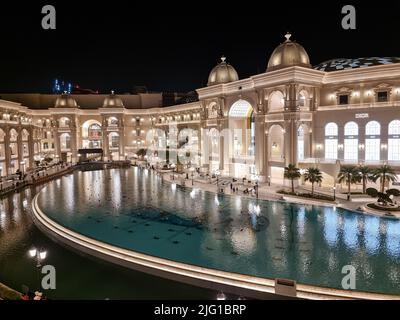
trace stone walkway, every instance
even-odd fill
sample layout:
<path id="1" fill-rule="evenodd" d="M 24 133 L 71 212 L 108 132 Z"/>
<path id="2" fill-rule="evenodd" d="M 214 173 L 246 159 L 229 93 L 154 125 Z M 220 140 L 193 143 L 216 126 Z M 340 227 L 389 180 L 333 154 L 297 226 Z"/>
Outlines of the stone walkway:
<path id="1" fill-rule="evenodd" d="M 312 205 L 317 205 L 335 207 L 339 207 L 353 211 L 362 212 L 379 216 L 384 216 L 386 212 L 377 211 L 366 207 L 366 204 L 373 202 L 374 199 L 368 200 L 368 196 L 357 197 L 353 197 L 353 201 L 347 201 L 347 195 L 336 192 L 336 202 L 334 202 L 317 200 L 300 197 L 279 194 L 278 191 L 284 189 L 281 185 L 275 185 L 259 184 L 259 191 L 258 198 L 264 200 L 285 200 L 291 202 Z M 174 174 L 174 179 L 172 179 L 172 172 L 161 174 L 164 180 L 172 183 L 176 183 L 191 188 L 196 188 L 215 193 L 219 192 L 214 178 L 211 183 L 201 179 L 194 178 L 192 183 L 191 176 L 189 179 L 185 179 L 185 175 Z M 222 186 L 222 183 L 219 183 L 219 188 L 224 187 L 224 194 L 232 194 L 244 197 L 250 197 L 256 200 L 255 196 L 244 194 L 243 189 L 250 188 L 254 185 L 246 183 L 243 186 L 242 179 L 233 184 L 239 188 L 239 192 L 236 193 L 232 192 L 229 184 Z M 322 188 L 316 188 L 316 192 L 330 196 L 333 196 L 333 191 Z M 302 186 L 296 189 L 296 191 L 300 191 L 310 192 L 310 188 Z M 400 219 L 400 212 L 392 212 L 395 218 Z M 231 180 L 231 178 L 221 177 L 218 182 Z M 362 211 L 358 210 L 362 207 Z"/>

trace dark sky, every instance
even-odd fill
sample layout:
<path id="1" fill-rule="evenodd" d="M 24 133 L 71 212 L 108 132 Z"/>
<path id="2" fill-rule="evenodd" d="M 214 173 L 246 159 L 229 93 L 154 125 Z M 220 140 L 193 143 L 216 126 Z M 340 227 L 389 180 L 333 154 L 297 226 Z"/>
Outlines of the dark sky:
<path id="1" fill-rule="evenodd" d="M 272 7 L 269 1 L 212 2 L 196 1 L 173 2 L 173 1 L 137 3 L 131 0 L 119 1 L 50 1 L 45 2 L 35 1 L 13 1 L 13 5 L 2 5 L 0 16 L 1 37 L 0 56 L 0 92 L 49 92 L 52 80 L 57 77 L 68 80 L 83 87 L 108 92 L 113 88 L 117 92 L 129 92 L 134 85 L 144 85 L 155 91 L 188 91 L 204 86 L 210 71 L 223 53 L 239 73 L 240 79 L 265 71 L 269 56 L 277 45 L 284 40 L 283 36 L 288 30 L 293 34 L 292 38 L 303 45 L 309 54 L 313 65 L 332 58 L 345 57 L 352 58 L 370 56 L 400 56 L 399 24 L 400 20 L 400 3 L 383 1 L 374 6 L 365 1 L 363 5 L 352 2 L 326 1 L 298 1 L 298 6 L 291 5 L 286 1 L 280 1 Z M 357 10 L 357 31 L 346 31 L 341 28 L 341 9 L 344 4 L 354 4 Z M 41 28 L 41 7 L 46 4 L 53 4 L 57 10 L 57 31 L 46 31 Z"/>

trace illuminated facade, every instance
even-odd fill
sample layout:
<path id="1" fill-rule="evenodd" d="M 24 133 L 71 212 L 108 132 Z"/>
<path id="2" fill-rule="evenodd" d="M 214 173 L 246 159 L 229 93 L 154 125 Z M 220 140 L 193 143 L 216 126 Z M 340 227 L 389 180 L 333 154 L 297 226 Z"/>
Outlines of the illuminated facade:
<path id="1" fill-rule="evenodd" d="M 185 154 L 183 163 L 209 173 L 218 171 L 223 175 L 240 178 L 244 177 L 283 183 L 283 168 L 291 163 L 303 168 L 316 165 L 324 172 L 324 184 L 332 185 L 341 165 L 362 163 L 373 167 L 387 162 L 400 172 L 400 62 L 399 58 L 374 58 L 331 60 L 313 68 L 305 48 L 287 38 L 271 55 L 264 73 L 240 80 L 236 71 L 224 58 L 210 73 L 207 87 L 198 89 L 199 101 L 167 107 L 162 107 L 162 94 L 114 95 L 77 95 L 3 94 L 0 103 L 2 118 L 0 122 L 0 166 L 2 175 L 11 174 L 22 165 L 28 168 L 46 156 L 70 162 L 78 162 L 80 149 L 102 149 L 104 160 L 136 159 L 138 152 L 145 149 L 148 162 L 161 165 L 168 160 L 174 162 L 177 154 Z"/>

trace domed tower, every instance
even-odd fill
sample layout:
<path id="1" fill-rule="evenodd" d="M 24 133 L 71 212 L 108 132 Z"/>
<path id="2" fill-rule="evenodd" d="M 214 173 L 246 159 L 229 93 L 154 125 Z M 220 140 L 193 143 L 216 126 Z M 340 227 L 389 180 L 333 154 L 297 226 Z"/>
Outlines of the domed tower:
<path id="1" fill-rule="evenodd" d="M 292 34 L 288 33 L 285 35 L 286 41 L 281 44 L 275 49 L 270 58 L 268 64 L 267 72 L 282 69 L 287 67 L 296 66 L 311 68 L 310 60 L 308 55 L 304 48 L 299 44 L 290 40 Z"/>
<path id="2" fill-rule="evenodd" d="M 226 62 L 226 58 L 223 56 L 220 63 L 215 67 L 214 67 L 210 73 L 207 86 L 211 86 L 219 84 L 227 83 L 232 82 L 239 80 L 239 79 L 238 75 L 236 71 L 231 65 Z"/>
<path id="3" fill-rule="evenodd" d="M 103 108 L 124 108 L 123 100 L 116 95 L 115 95 L 114 91 L 111 91 L 111 94 L 104 100 L 103 104 Z"/>
<path id="4" fill-rule="evenodd" d="M 62 94 L 59 98 L 58 97 L 55 104 L 55 108 L 78 108 L 78 104 L 77 103 L 70 95 L 65 92 L 66 93 Z"/>

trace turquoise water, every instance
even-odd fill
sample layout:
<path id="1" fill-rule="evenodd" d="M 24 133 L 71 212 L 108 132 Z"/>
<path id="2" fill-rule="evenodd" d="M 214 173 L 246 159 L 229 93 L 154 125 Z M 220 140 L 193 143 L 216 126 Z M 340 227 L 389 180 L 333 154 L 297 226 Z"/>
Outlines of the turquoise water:
<path id="1" fill-rule="evenodd" d="M 296 280 L 301 283 L 341 289 L 342 266 L 351 265 L 356 268 L 356 289 L 361 291 L 400 294 L 400 221 L 359 214 L 342 209 L 241 198 L 236 196 L 224 196 L 198 190 L 187 189 L 164 182 L 150 171 L 133 168 L 121 170 L 78 172 L 50 183 L 39 196 L 38 204 L 50 218 L 64 226 L 87 236 L 116 246 L 180 262 L 237 273 L 270 278 L 282 277 Z"/>
<path id="2" fill-rule="evenodd" d="M 57 286 L 56 290 L 43 290 L 50 299 L 94 299 L 98 300 L 111 299 L 129 299 L 215 299 L 217 292 L 194 287 L 127 269 L 85 255 L 81 255 L 76 252 L 63 247 L 48 238 L 36 228 L 31 218 L 31 201 L 41 187 L 23 190 L 19 193 L 12 194 L 0 200 L 0 282 L 5 284 L 17 290 L 22 290 L 22 285 L 26 285 L 35 292 L 39 287 L 39 280 L 35 261 L 29 257 L 28 252 L 33 246 L 45 249 L 48 253 L 45 263 L 54 266 L 57 272 L 56 280 Z M 233 299 L 238 298 L 233 296 L 227 296 Z"/>

